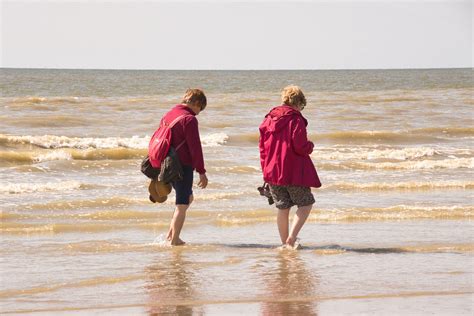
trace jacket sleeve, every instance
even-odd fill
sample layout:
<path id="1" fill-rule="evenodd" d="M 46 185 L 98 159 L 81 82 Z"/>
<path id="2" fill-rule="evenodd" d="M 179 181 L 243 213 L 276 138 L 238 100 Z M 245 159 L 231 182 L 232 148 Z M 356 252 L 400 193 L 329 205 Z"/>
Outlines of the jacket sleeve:
<path id="1" fill-rule="evenodd" d="M 192 117 L 187 123 L 185 129 L 186 129 L 185 136 L 186 142 L 188 146 L 189 150 L 191 156 L 192 166 L 199 174 L 203 174 L 207 172 L 206 171 L 204 165 L 204 161 L 202 149 L 198 127 L 198 122 L 196 118 Z"/>
<path id="2" fill-rule="evenodd" d="M 307 135 L 306 127 L 302 119 L 297 119 L 295 122 L 293 131 L 292 132 L 292 143 L 294 151 L 299 155 L 304 156 L 311 154 L 313 151 L 314 144 L 308 140 Z"/>
<path id="3" fill-rule="evenodd" d="M 260 130 L 259 128 L 260 135 L 259 140 L 259 144 L 260 160 L 262 172 L 264 169 L 264 164 L 266 156 L 266 154 L 264 148 L 264 133 L 261 128 Z"/>

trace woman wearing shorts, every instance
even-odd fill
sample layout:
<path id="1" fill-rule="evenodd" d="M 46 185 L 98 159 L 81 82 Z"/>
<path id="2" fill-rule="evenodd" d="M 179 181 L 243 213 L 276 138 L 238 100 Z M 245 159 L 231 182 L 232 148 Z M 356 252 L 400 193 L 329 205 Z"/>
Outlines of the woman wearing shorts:
<path id="1" fill-rule="evenodd" d="M 307 137 L 306 127 L 308 123 L 301 113 L 306 105 L 306 99 L 300 88 L 296 86 L 288 86 L 283 89 L 281 97 L 283 104 L 274 108 L 268 113 L 260 126 L 260 139 L 259 144 L 261 165 L 264 179 L 270 186 L 270 191 L 278 211 L 277 220 L 278 228 L 282 244 L 289 247 L 295 248 L 298 234 L 310 213 L 315 200 L 311 191 L 311 187 L 319 188 L 321 184 L 316 170 L 310 158 L 314 145 Z M 289 214 L 290 208 L 296 204 L 297 208 L 290 230 L 289 227 Z"/>

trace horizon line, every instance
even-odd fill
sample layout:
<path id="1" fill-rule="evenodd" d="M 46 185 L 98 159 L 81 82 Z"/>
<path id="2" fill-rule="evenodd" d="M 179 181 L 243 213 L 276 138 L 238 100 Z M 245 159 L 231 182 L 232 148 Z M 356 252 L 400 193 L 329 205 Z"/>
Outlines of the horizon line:
<path id="1" fill-rule="evenodd" d="M 149 68 L 145 69 L 135 68 L 75 68 L 35 67 L 0 67 L 0 70 L 47 70 L 81 70 L 88 71 L 92 70 L 115 71 L 363 71 L 372 70 L 370 71 L 379 70 L 436 70 L 459 69 L 469 69 L 474 70 L 474 66 L 469 66 L 465 67 L 439 67 L 431 68 L 433 67 L 422 68 L 424 67 L 416 68 L 318 68 L 320 69 L 312 68 L 306 68 L 292 69 L 288 68 L 274 69 L 203 69 L 165 69 L 167 68 L 159 69 L 153 69 Z"/>

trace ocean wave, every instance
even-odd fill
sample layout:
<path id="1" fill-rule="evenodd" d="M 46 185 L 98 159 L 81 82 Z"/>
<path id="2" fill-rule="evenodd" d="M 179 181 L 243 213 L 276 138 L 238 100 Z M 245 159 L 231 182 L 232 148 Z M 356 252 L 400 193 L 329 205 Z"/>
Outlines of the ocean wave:
<path id="1" fill-rule="evenodd" d="M 142 158 L 146 156 L 148 150 L 144 149 L 114 148 L 109 149 L 88 149 L 84 150 L 70 149 L 53 150 L 53 151 L 14 152 L 8 151 L 6 152 L 0 151 L 0 162 L 21 163 L 38 163 L 59 160 L 118 160 Z"/>
<path id="2" fill-rule="evenodd" d="M 86 200 L 58 200 L 53 202 L 43 203 L 29 203 L 26 205 L 19 207 L 23 209 L 34 210 L 42 211 L 40 210 L 73 210 L 86 209 L 109 208 L 117 208 L 126 207 L 132 205 L 149 205 L 150 201 L 146 198 L 133 198 L 117 196 L 112 197 L 94 198 Z M 164 203 L 169 203 L 168 201 Z"/>
<path id="3" fill-rule="evenodd" d="M 426 219 L 472 219 L 474 216 L 474 206 L 420 206 L 398 205 L 396 206 L 381 208 L 359 208 L 337 209 L 317 209 L 312 212 L 308 219 L 311 222 L 347 222 L 358 221 L 403 220 Z M 275 218 L 274 212 L 262 210 L 256 211 L 248 211 L 220 213 L 215 220 L 218 225 L 231 226 L 249 225 L 261 222 L 273 222 Z"/>
<path id="4" fill-rule="evenodd" d="M 418 102 L 424 99 L 418 96 L 414 97 L 406 96 L 400 96 L 392 95 L 394 96 L 386 95 L 364 95 L 358 96 L 353 94 L 349 95 L 336 94 L 338 95 L 330 96 L 326 95 L 320 96 L 315 96 L 312 101 L 315 104 L 327 105 L 342 104 L 362 104 L 381 103 L 404 102 Z"/>
<path id="5" fill-rule="evenodd" d="M 428 128 L 424 129 L 419 129 L 403 131 L 341 131 L 329 133 L 315 133 L 309 135 L 309 139 L 316 142 L 349 143 L 360 143 L 389 144 L 408 143 L 412 144 L 419 143 L 435 142 L 442 143 L 447 141 L 453 135 L 457 137 L 461 136 L 474 137 L 474 129 L 468 128 Z M 99 149 L 123 148 L 140 149 L 146 149 L 150 140 L 150 136 L 114 137 L 74 137 L 50 135 L 34 136 L 28 135 L 20 136 L 0 134 L 0 144 L 22 144 L 31 145 L 47 149 L 58 149 L 65 148 L 86 149 L 90 148 Z M 259 133 L 254 133 L 228 134 L 220 132 L 201 135 L 201 139 L 203 147 L 216 147 L 224 145 L 228 142 L 231 144 L 250 144 L 257 145 L 259 138 Z M 368 159 L 372 159 L 379 155 L 385 156 L 389 154 L 397 159 L 406 154 L 411 155 L 410 151 L 429 150 L 422 155 L 431 155 L 436 154 L 428 146 L 421 149 L 402 149 L 407 153 L 401 152 L 396 152 L 390 153 L 386 151 L 378 152 L 373 152 L 374 157 L 368 157 Z"/>
<path id="6" fill-rule="evenodd" d="M 62 115 L 49 115 L 48 117 L 40 116 L 33 116 L 14 118 L 10 118 L 4 123 L 12 126 L 31 127 L 47 127 L 51 128 L 56 127 L 64 127 L 83 126 L 87 126 L 90 122 L 89 118 L 85 117 L 70 116 Z"/>
<path id="7" fill-rule="evenodd" d="M 472 158 L 458 156 L 472 156 L 472 151 L 468 149 L 450 149 L 421 147 L 419 148 L 385 149 L 359 148 L 327 148 L 317 149 L 310 155 L 320 167 L 328 169 L 352 168 L 359 169 L 419 169 L 472 168 L 471 162 Z M 0 151 L 0 162 L 19 163 L 38 163 L 59 160 L 116 160 L 137 159 L 146 156 L 147 148 L 140 149 L 122 148 L 97 149 L 89 148 L 84 150 L 67 148 L 57 150 L 19 151 Z M 249 165 L 219 166 L 210 164 L 209 168 L 214 171 L 241 174 L 260 172 L 260 167 Z M 427 157 L 449 157 L 449 159 L 428 160 Z M 216 141 L 209 146 L 220 146 Z M 393 161 L 376 161 L 384 159 Z M 223 141 L 224 137 L 219 139 Z"/>
<path id="8" fill-rule="evenodd" d="M 316 142 L 345 143 L 365 143 L 404 144 L 445 142 L 454 137 L 474 137 L 474 128 L 442 127 L 437 128 L 425 128 L 402 130 L 388 131 L 384 130 L 346 131 L 340 131 L 325 133 L 310 133 L 308 138 Z M 241 143 L 257 144 L 259 139 L 259 132 L 249 133 L 234 134 L 230 135 L 230 142 L 238 144 Z"/>
<path id="9" fill-rule="evenodd" d="M 250 192 L 224 192 L 220 193 L 211 193 L 206 194 L 206 193 L 198 195 L 195 197 L 196 201 L 217 201 L 230 199 L 234 199 L 249 193 Z"/>
<path id="10" fill-rule="evenodd" d="M 154 222 L 138 223 L 134 223 L 98 222 L 72 223 L 28 224 L 30 223 L 16 223 L 12 222 L 4 223 L 0 228 L 0 233 L 9 234 L 18 234 L 61 233 L 69 233 L 74 232 L 87 233 L 91 232 L 95 233 L 120 230 L 138 229 L 153 230 L 160 228 L 164 228 L 169 226 L 169 221 L 152 221 Z"/>
<path id="11" fill-rule="evenodd" d="M 443 138 L 429 134 L 414 134 L 413 131 L 340 131 L 336 132 L 315 134 L 311 133 L 309 136 L 310 139 L 323 142 L 342 143 L 376 143 L 393 144 L 416 143 L 443 142 Z"/>
<path id="12" fill-rule="evenodd" d="M 82 149 L 110 149 L 119 148 L 142 149 L 147 149 L 150 140 L 150 136 L 140 137 L 141 136 L 123 137 L 106 137 L 102 138 L 84 137 L 85 138 L 49 135 L 35 136 L 17 136 L 0 134 L 0 144 L 22 144 L 31 145 L 46 149 L 59 149 L 63 148 Z M 203 147 L 214 147 L 223 145 L 227 142 L 228 136 L 224 133 L 212 133 L 214 134 L 203 135 L 201 139 Z"/>
<path id="13" fill-rule="evenodd" d="M 133 221 L 142 221 L 151 219 L 168 218 L 162 213 L 132 210 L 122 210 L 107 210 L 95 212 L 78 213 L 76 212 L 45 212 L 23 213 L 4 212 L 0 213 L 2 218 L 6 220 L 15 219 L 27 220 L 32 219 L 37 220 L 41 219 L 56 220 L 90 220 L 105 221 L 109 220 L 114 221 L 128 220 Z M 73 209 L 66 209 L 69 211 Z"/>
<path id="14" fill-rule="evenodd" d="M 84 189 L 88 186 L 76 181 L 63 181 L 59 182 L 33 183 L 12 183 L 0 184 L 0 193 L 16 194 L 31 193 L 35 192 L 58 191 L 69 191 L 73 190 Z"/>
<path id="15" fill-rule="evenodd" d="M 474 181 L 443 181 L 423 182 L 419 182 L 413 181 L 411 182 L 394 182 L 390 183 L 384 182 L 358 183 L 352 182 L 340 182 L 325 184 L 323 188 L 326 189 L 351 190 L 373 191 L 377 191 L 408 190 L 421 190 L 444 189 L 474 189 Z"/>
<path id="16" fill-rule="evenodd" d="M 435 160 L 405 161 L 399 162 L 362 162 L 352 161 L 330 162 L 318 162 L 316 166 L 324 170 L 423 170 L 446 169 L 474 169 L 474 158 L 449 158 L 451 159 Z"/>
<path id="17" fill-rule="evenodd" d="M 435 134 L 440 135 L 461 136 L 474 136 L 474 128 L 470 127 L 430 127 L 428 128 L 420 128 L 409 131 L 410 132 L 417 134 Z"/>
<path id="18" fill-rule="evenodd" d="M 94 213 L 75 213 L 64 207 L 61 213 L 40 213 L 38 209 L 34 209 L 35 213 L 20 214 L 25 211 L 14 213 L 6 213 L 2 218 L 3 222 L 0 228 L 0 233 L 13 234 L 84 232 L 122 231 L 131 229 L 146 230 L 164 229 L 169 226 L 169 213 L 164 213 L 127 210 L 118 210 L 102 211 Z M 474 206 L 454 205 L 450 206 L 396 205 L 389 207 L 340 208 L 330 209 L 315 209 L 308 218 L 308 222 L 322 223 L 333 222 L 393 221 L 414 220 L 472 220 L 474 216 Z M 188 225 L 197 226 L 201 225 L 236 226 L 255 225 L 259 223 L 272 223 L 276 220 L 274 211 L 269 209 L 259 210 L 248 210 L 219 212 L 213 211 L 193 211 L 188 216 Z M 33 223 L 24 222 L 32 219 Z M 21 222 L 15 221 L 20 218 Z"/>
<path id="19" fill-rule="evenodd" d="M 455 148 L 443 146 L 425 147 L 389 147 L 385 146 L 381 147 L 377 145 L 373 146 L 339 146 L 323 147 L 315 145 L 316 147 L 311 155 L 314 158 L 318 160 L 371 160 L 396 160 L 400 161 L 411 160 L 418 160 L 429 157 L 467 158 L 473 156 L 474 152 L 472 149 L 464 148 Z"/>
<path id="20" fill-rule="evenodd" d="M 323 141 L 342 142 L 342 143 L 347 142 L 351 143 L 364 141 L 378 143 L 382 142 L 387 143 L 411 143 L 434 142 L 443 142 L 454 137 L 458 138 L 463 136 L 466 137 L 474 137 L 474 128 L 464 127 L 432 127 L 428 128 L 422 128 L 402 130 L 386 131 L 388 130 L 376 130 L 372 131 L 368 130 L 364 131 L 340 131 L 328 133 L 310 134 L 309 138 Z"/>
<path id="21" fill-rule="evenodd" d="M 353 159 L 364 160 L 389 159 L 396 160 L 409 160 L 435 156 L 436 155 L 443 155 L 443 150 L 428 147 L 402 148 L 381 149 L 367 148 L 355 148 L 351 147 L 339 148 L 328 148 L 320 149 L 316 148 L 311 155 L 314 159 L 333 160 L 349 160 Z M 461 152 L 465 154 L 465 151 Z"/>
<path id="22" fill-rule="evenodd" d="M 158 244 L 148 243 L 129 243 L 117 241 L 94 240 L 92 241 L 85 241 L 72 243 L 68 243 L 62 250 L 65 250 L 69 252 L 101 253 L 120 252 L 132 252 L 151 251 L 149 250 L 157 251 L 164 248 Z M 57 246 L 53 247 L 53 251 L 58 251 Z"/>
<path id="23" fill-rule="evenodd" d="M 36 163 L 58 160 L 69 160 L 73 159 L 71 153 L 61 150 L 59 151 L 54 151 L 40 154 L 36 155 L 32 155 L 32 161 Z"/>
<path id="24" fill-rule="evenodd" d="M 361 208 L 335 209 L 312 213 L 308 219 L 311 221 L 362 221 L 385 220 L 400 220 L 423 219 L 472 219 L 474 215 L 474 206 L 429 206 L 407 205 L 397 205 L 392 207 L 380 208 Z"/>
<path id="25" fill-rule="evenodd" d="M 30 97 L 23 97 L 10 99 L 8 103 L 10 105 L 21 105 L 42 104 L 46 103 L 49 104 L 53 104 L 74 103 L 78 103 L 82 98 L 75 96 L 50 97 L 28 96 Z"/>
<path id="26" fill-rule="evenodd" d="M 258 133 L 242 133 L 240 134 L 236 134 L 230 135 L 229 139 L 229 143 L 232 144 L 239 144 L 246 143 L 257 144 L 259 140 L 259 136 L 260 137 Z"/>
<path id="27" fill-rule="evenodd" d="M 259 167 L 247 165 L 238 165 L 234 166 L 230 166 L 222 167 L 213 166 L 209 167 L 209 169 L 216 172 L 217 173 L 222 173 L 229 174 L 227 173 L 234 174 L 246 174 L 257 173 L 261 172 L 261 168 Z"/>
<path id="28" fill-rule="evenodd" d="M 135 136 L 128 138 L 113 137 L 97 138 L 85 137 L 85 138 L 61 136 L 50 135 L 36 136 L 16 136 L 4 135 L 0 134 L 0 143 L 27 144 L 33 145 L 42 148 L 50 149 L 67 148 L 85 149 L 92 148 L 103 149 L 118 148 L 118 147 L 139 149 L 148 147 L 149 137 L 143 137 Z"/>
<path id="29" fill-rule="evenodd" d="M 366 163 L 362 162 L 354 164 L 359 167 L 360 165 L 361 169 L 373 169 L 396 170 L 412 170 L 435 169 L 463 169 L 465 168 L 470 169 L 474 169 L 474 158 L 452 158 L 454 159 L 432 160 L 410 161 L 406 161 L 395 163 L 390 162 L 372 163 Z"/>
<path id="30" fill-rule="evenodd" d="M 229 137 L 227 134 L 223 133 L 215 133 L 211 134 L 205 135 L 201 137 L 201 142 L 203 147 L 215 147 L 220 146 L 226 144 Z"/>

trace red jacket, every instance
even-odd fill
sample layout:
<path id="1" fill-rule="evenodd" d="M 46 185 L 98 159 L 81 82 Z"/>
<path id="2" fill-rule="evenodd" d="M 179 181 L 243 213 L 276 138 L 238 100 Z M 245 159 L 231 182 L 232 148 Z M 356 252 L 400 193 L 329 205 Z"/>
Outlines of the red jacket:
<path id="1" fill-rule="evenodd" d="M 198 122 L 195 116 L 196 114 L 188 107 L 186 105 L 178 104 L 163 116 L 163 120 L 169 123 L 181 115 L 187 115 L 178 121 L 172 128 L 171 146 L 175 148 L 185 139 L 185 143 L 177 151 L 180 161 L 183 165 L 192 166 L 198 173 L 202 174 L 206 173 L 198 127 Z"/>
<path id="2" fill-rule="evenodd" d="M 260 132 L 260 139 L 259 144 L 261 165 L 264 179 L 267 183 L 275 185 L 290 185 L 310 187 L 320 187 L 321 185 L 317 172 L 309 155 L 312 153 L 314 144 L 307 139 L 307 130 L 306 132 L 307 121 L 300 112 L 286 105 L 282 105 L 272 109 L 266 116 L 259 128 Z"/>

